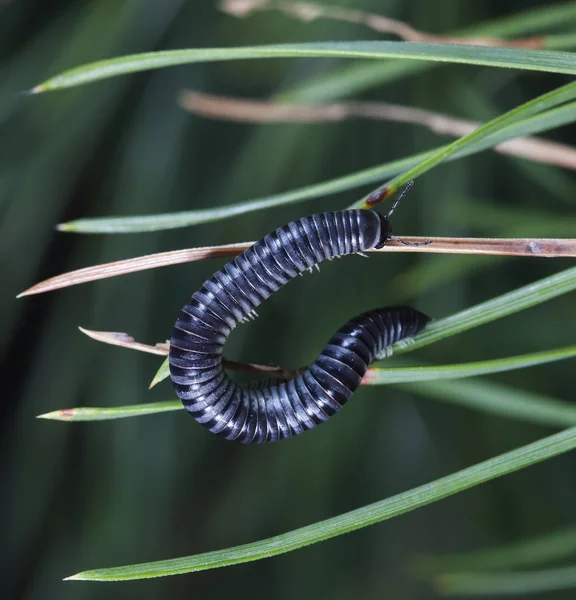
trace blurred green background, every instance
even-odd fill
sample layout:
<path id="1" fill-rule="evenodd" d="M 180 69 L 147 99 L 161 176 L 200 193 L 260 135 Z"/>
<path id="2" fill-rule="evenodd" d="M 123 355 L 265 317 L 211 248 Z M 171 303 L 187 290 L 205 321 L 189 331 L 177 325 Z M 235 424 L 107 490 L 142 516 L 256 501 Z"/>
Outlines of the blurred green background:
<path id="1" fill-rule="evenodd" d="M 78 332 L 77 325 L 99 330 L 124 331 L 149 344 L 169 338 L 178 311 L 187 298 L 223 261 L 207 261 L 115 278 L 16 301 L 15 295 L 39 280 L 75 268 L 165 250 L 256 239 L 285 222 L 313 212 L 349 206 L 369 188 L 186 229 L 134 235 L 82 236 L 54 232 L 57 223 L 81 217 L 142 214 L 218 206 L 295 188 L 422 151 L 445 141 L 420 128 L 384 122 L 353 121 L 312 125 L 252 125 L 211 121 L 189 115 L 176 104 L 177 94 L 185 88 L 264 99 L 339 66 L 336 60 L 275 60 L 192 65 L 139 74 L 39 96 L 22 97 L 18 93 L 67 68 L 103 58 L 148 50 L 324 40 L 379 39 L 377 34 L 359 25 L 321 20 L 306 25 L 274 12 L 239 20 L 219 12 L 215 2 L 172 0 L 4 0 L 0 5 L 0 258 L 2 281 L 0 329 L 3 367 L 0 518 L 3 598 L 224 598 L 434 598 L 433 587 L 413 575 L 420 555 L 466 552 L 574 526 L 576 501 L 575 456 L 564 456 L 379 525 L 270 560 L 184 576 L 131 583 L 62 583 L 61 578 L 84 569 L 176 557 L 249 542 L 330 517 L 434 479 L 551 433 L 552 429 L 459 408 L 394 387 L 362 388 L 342 413 L 321 428 L 285 443 L 248 448 L 210 436 L 183 412 L 91 424 L 68 424 L 35 420 L 36 415 L 64 407 L 124 405 L 174 398 L 169 381 L 147 391 L 159 358 L 95 343 Z M 318 274 L 295 281 L 260 307 L 260 319 L 235 331 L 226 349 L 229 358 L 295 367 L 312 361 L 334 330 L 353 315 L 376 306 L 405 301 L 438 318 L 572 265 L 571 261 L 392 254 L 330 263 Z M 574 209 L 574 176 L 571 172 L 487 152 L 440 167 L 421 178 L 394 218 L 395 233 L 408 235 L 563 236 Z M 399 103 L 484 121 L 566 81 L 568 77 L 465 66 L 443 66 L 385 85 L 368 86 L 353 97 Z M 574 297 L 563 297 L 423 350 L 413 357 L 440 363 L 489 359 L 574 344 Z M 340 0 L 337 4 L 370 10 L 440 34 L 543 4 L 514 0 L 499 2 Z M 490 379 L 566 400 L 574 400 L 573 364 L 563 362 Z M 575 139 L 573 126 L 547 136 L 565 142 Z M 573 598 L 573 590 L 532 597 Z"/>

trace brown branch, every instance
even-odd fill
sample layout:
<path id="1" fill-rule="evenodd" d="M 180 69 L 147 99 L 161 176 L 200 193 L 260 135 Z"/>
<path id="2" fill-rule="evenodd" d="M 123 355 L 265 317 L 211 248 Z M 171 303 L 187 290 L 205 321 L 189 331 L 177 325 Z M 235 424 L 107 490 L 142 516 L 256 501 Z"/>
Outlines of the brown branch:
<path id="1" fill-rule="evenodd" d="M 169 352 L 169 342 L 163 343 L 158 343 L 153 346 L 137 342 L 133 337 L 126 333 L 120 332 L 94 331 L 79 327 L 80 331 L 92 339 L 108 344 L 148 353 L 164 356 L 167 356 Z M 244 372 L 255 373 L 286 380 L 291 379 L 298 375 L 302 371 L 298 370 L 287 370 L 277 366 L 248 363 L 240 363 L 223 358 L 223 364 L 225 368 Z"/>
<path id="2" fill-rule="evenodd" d="M 230 244 L 222 246 L 202 247 L 159 253 L 97 265 L 72 271 L 43 281 L 18 295 L 19 297 L 46 292 L 83 283 L 127 274 L 149 269 L 195 261 L 207 258 L 228 257 L 235 256 L 254 243 L 249 241 L 248 243 Z"/>
<path id="3" fill-rule="evenodd" d="M 182 108 L 197 115 L 218 119 L 241 122 L 261 123 L 270 122 L 307 122 L 340 121 L 352 116 L 345 103 L 338 103 L 322 105 L 305 105 L 285 104 L 273 102 L 248 100 L 230 97 L 219 96 L 193 91 L 183 91 L 179 97 L 179 103 Z"/>
<path id="4" fill-rule="evenodd" d="M 441 135 L 460 136 L 466 135 L 478 128 L 481 123 L 421 109 L 385 103 L 353 102 L 318 105 L 303 105 L 285 104 L 267 101 L 258 101 L 211 95 L 194 91 L 185 91 L 180 95 L 179 102 L 182 107 L 190 112 L 211 118 L 242 122 L 260 123 L 267 122 L 331 122 L 354 118 L 361 118 L 383 120 L 421 125 Z M 576 170 L 576 148 L 571 146 L 536 137 L 522 137 L 504 142 L 495 146 L 494 150 L 500 153 L 522 157 L 538 162 Z"/>
<path id="5" fill-rule="evenodd" d="M 108 344 L 131 349 L 162 356 L 167 356 L 169 351 L 169 342 L 155 344 L 154 346 L 136 342 L 134 338 L 128 334 L 123 332 L 119 332 L 99 331 L 89 330 L 79 326 L 80 331 L 92 339 Z"/>
<path id="6" fill-rule="evenodd" d="M 467 238 L 441 237 L 427 238 L 412 236 L 402 237 L 405 241 L 419 243 L 430 240 L 432 243 L 422 246 L 407 246 L 397 241 L 390 241 L 382 248 L 368 252 L 418 252 L 454 254 L 482 254 L 512 256 L 525 256 L 555 258 L 560 257 L 576 257 L 576 239 L 538 238 Z M 36 284 L 17 296 L 20 297 L 43 293 L 66 287 L 154 268 L 200 260 L 207 258 L 236 256 L 255 242 L 247 242 L 218 246 L 204 247 L 160 253 L 88 267 L 53 277 Z"/>
<path id="7" fill-rule="evenodd" d="M 447 254 L 470 254 L 477 255 L 482 254 L 504 256 L 526 256 L 551 258 L 564 257 L 576 258 L 576 239 L 546 238 L 466 238 L 444 237 L 428 238 L 434 243 L 424 246 L 404 246 L 404 252 L 423 252 Z M 389 242 L 384 248 L 376 250 L 370 252 L 402 251 L 397 242 Z M 406 237 L 405 241 L 425 241 L 427 238 Z"/>
<path id="8" fill-rule="evenodd" d="M 325 18 L 358 24 L 362 24 L 380 33 L 395 35 L 404 41 L 415 42 L 474 45 L 481 46 L 513 47 L 517 48 L 538 49 L 543 47 L 543 36 L 534 36 L 513 40 L 493 37 L 436 35 L 417 30 L 405 22 L 358 10 L 320 5 L 309 2 L 286 2 L 279 0 L 222 0 L 219 7 L 225 13 L 238 17 L 247 17 L 258 11 L 279 11 L 290 17 L 296 18 L 308 22 L 321 18 Z"/>
<path id="9" fill-rule="evenodd" d="M 148 353 L 164 356 L 168 356 L 169 352 L 169 342 L 163 343 L 158 343 L 153 346 L 137 342 L 128 333 L 118 332 L 94 331 L 79 327 L 80 331 L 92 339 L 108 344 Z M 253 363 L 241 363 L 222 358 L 223 366 L 227 369 L 257 374 L 284 380 L 289 380 L 294 378 L 304 371 L 304 369 L 285 369 L 278 366 L 268 365 L 264 365 Z M 362 379 L 362 384 L 372 384 L 375 369 L 369 368 Z"/>

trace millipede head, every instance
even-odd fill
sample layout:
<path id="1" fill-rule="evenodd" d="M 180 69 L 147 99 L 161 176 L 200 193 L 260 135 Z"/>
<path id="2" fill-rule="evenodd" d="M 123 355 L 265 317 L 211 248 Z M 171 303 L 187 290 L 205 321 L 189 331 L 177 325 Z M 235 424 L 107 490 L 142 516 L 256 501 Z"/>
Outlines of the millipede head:
<path id="1" fill-rule="evenodd" d="M 397 198 L 388 212 L 385 216 L 379 215 L 381 228 L 379 241 L 374 248 L 379 249 L 386 245 L 392 238 L 392 228 L 389 219 L 397 207 L 400 202 L 413 185 L 414 181 L 413 180 L 408 182 L 404 188 L 402 189 Z M 404 242 L 398 238 L 398 240 Z"/>
<path id="2" fill-rule="evenodd" d="M 379 249 L 385 246 L 392 237 L 392 229 L 391 224 L 387 216 L 384 216 L 378 213 L 377 214 L 380 220 L 380 232 L 379 239 L 374 248 Z"/>

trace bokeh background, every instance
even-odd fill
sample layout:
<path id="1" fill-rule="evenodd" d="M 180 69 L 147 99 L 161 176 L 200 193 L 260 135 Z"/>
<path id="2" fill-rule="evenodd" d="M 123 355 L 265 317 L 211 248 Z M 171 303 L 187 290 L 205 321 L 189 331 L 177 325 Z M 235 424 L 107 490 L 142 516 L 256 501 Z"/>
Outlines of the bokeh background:
<path id="1" fill-rule="evenodd" d="M 109 422 L 69 424 L 36 420 L 34 416 L 63 407 L 123 405 L 174 398 L 169 381 L 147 391 L 159 358 L 97 343 L 83 336 L 76 327 L 126 332 L 149 344 L 167 339 L 182 303 L 223 261 L 213 260 L 140 273 L 19 300 L 14 296 L 39 280 L 75 268 L 165 250 L 256 239 L 285 222 L 313 212 L 349 206 L 369 188 L 186 229 L 134 235 L 82 236 L 55 232 L 58 223 L 79 217 L 146 214 L 224 205 L 302 186 L 422 151 L 445 141 L 419 127 L 381 122 L 253 125 L 212 121 L 189 115 L 176 102 L 184 88 L 264 99 L 341 65 L 333 60 L 273 60 L 192 65 L 133 75 L 54 93 L 27 97 L 16 94 L 65 69 L 98 59 L 148 50 L 324 40 L 378 39 L 379 35 L 359 25 L 321 20 L 307 24 L 268 12 L 241 21 L 219 11 L 215 2 L 175 0 L 5 0 L 0 3 L 0 196 L 1 340 L 2 356 L 0 542 L 3 598 L 201 598 L 434 598 L 432 586 L 414 575 L 419 556 L 472 551 L 574 526 L 576 458 L 564 456 L 365 530 L 270 560 L 184 576 L 129 583 L 61 582 L 62 577 L 91 568 L 175 557 L 246 543 L 330 517 L 437 478 L 551 433 L 554 429 L 463 409 L 393 386 L 360 390 L 342 413 L 316 431 L 270 447 L 243 447 L 209 435 L 183 412 Z M 229 358 L 295 367 L 313 360 L 330 334 L 353 314 L 380 305 L 405 301 L 438 318 L 566 268 L 570 261 L 391 254 L 332 262 L 312 277 L 300 278 L 261 306 L 259 320 L 236 330 L 227 348 Z M 440 167 L 421 178 L 394 218 L 395 232 L 410 235 L 565 235 L 574 211 L 574 173 L 487 152 Z M 359 89 L 354 98 L 395 102 L 483 121 L 569 80 L 563 76 L 446 65 L 392 83 Z M 442 363 L 488 359 L 574 344 L 574 297 L 566 296 L 420 351 L 414 358 Z M 335 4 L 371 10 L 438 34 L 540 5 L 538 1 L 508 0 L 498 2 L 341 0 Z M 574 365 L 559 363 L 490 379 L 569 401 L 574 400 Z M 562 142 L 575 139 L 573 127 L 547 135 Z M 570 591 L 533 597 L 570 598 Z"/>

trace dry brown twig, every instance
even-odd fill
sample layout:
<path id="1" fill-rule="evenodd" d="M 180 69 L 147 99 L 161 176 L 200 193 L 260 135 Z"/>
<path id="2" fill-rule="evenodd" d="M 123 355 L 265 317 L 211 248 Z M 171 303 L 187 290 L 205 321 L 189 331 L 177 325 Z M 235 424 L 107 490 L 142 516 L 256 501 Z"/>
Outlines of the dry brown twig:
<path id="1" fill-rule="evenodd" d="M 154 345 L 149 345 L 137 342 L 133 337 L 126 333 L 122 332 L 95 331 L 79 327 L 80 331 L 92 339 L 104 343 L 152 354 L 163 356 L 167 356 L 169 352 L 169 342 L 162 343 L 158 343 Z M 223 358 L 223 363 L 226 368 L 239 371 L 261 374 L 281 379 L 291 379 L 301 371 L 298 370 L 287 370 L 277 366 L 256 364 L 252 363 L 240 363 Z"/>
<path id="2" fill-rule="evenodd" d="M 94 340 L 109 344 L 139 351 L 163 356 L 167 356 L 169 352 L 169 343 L 158 343 L 153 346 L 137 342 L 129 334 L 121 332 L 116 332 L 94 331 L 79 327 L 80 331 Z M 241 363 L 223 358 L 222 362 L 226 369 L 262 375 L 283 380 L 287 380 L 292 379 L 305 370 L 303 369 L 284 369 L 278 366 L 257 364 L 253 363 Z M 369 384 L 373 382 L 375 369 L 369 368 L 363 378 L 361 384 Z M 158 381 L 154 380 L 150 388 Z"/>
<path id="3" fill-rule="evenodd" d="M 404 240 L 410 242 L 422 242 L 430 239 L 433 243 L 425 246 L 407 246 L 393 240 L 382 248 L 368 252 L 419 252 L 453 254 L 482 254 L 512 256 L 525 256 L 555 258 L 560 257 L 576 257 L 576 239 L 514 238 L 467 238 L 441 237 L 427 238 L 412 236 L 403 236 Z M 218 246 L 204 247 L 158 253 L 84 268 L 53 277 L 38 283 L 17 296 L 20 297 L 43 293 L 71 286 L 149 269 L 211 258 L 236 256 L 255 242 L 245 242 Z"/>
<path id="4" fill-rule="evenodd" d="M 320 105 L 304 105 L 286 104 L 269 101 L 258 101 L 206 94 L 194 91 L 184 91 L 179 98 L 180 106 L 193 113 L 212 118 L 241 122 L 259 123 L 268 122 L 331 122 L 354 118 L 361 118 L 383 120 L 421 125 L 441 135 L 462 136 L 474 131 L 482 123 L 461 119 L 443 114 L 421 109 L 386 103 L 358 102 L 335 103 Z M 501 153 L 525 158 L 538 162 L 576 170 L 576 148 L 571 146 L 536 137 L 521 137 L 498 144 L 492 149 Z"/>
<path id="5" fill-rule="evenodd" d="M 167 356 L 169 351 L 169 342 L 159 343 L 152 345 L 145 344 L 137 342 L 133 337 L 126 333 L 122 332 L 96 331 L 83 328 L 79 326 L 78 329 L 83 333 L 92 339 L 112 345 L 136 350 L 147 353 L 163 356 Z"/>
<path id="6" fill-rule="evenodd" d="M 296 18 L 308 22 L 321 18 L 325 18 L 358 24 L 362 24 L 380 33 L 395 35 L 404 41 L 413 42 L 477 45 L 478 46 L 509 47 L 531 49 L 541 48 L 543 44 L 543 36 L 532 36 L 515 40 L 492 37 L 466 36 L 467 37 L 437 35 L 417 30 L 405 22 L 358 10 L 320 5 L 308 2 L 288 2 L 276 0 L 222 0 L 219 6 L 220 10 L 232 16 L 245 18 L 256 12 L 269 11 L 279 11 L 290 17 Z"/>

